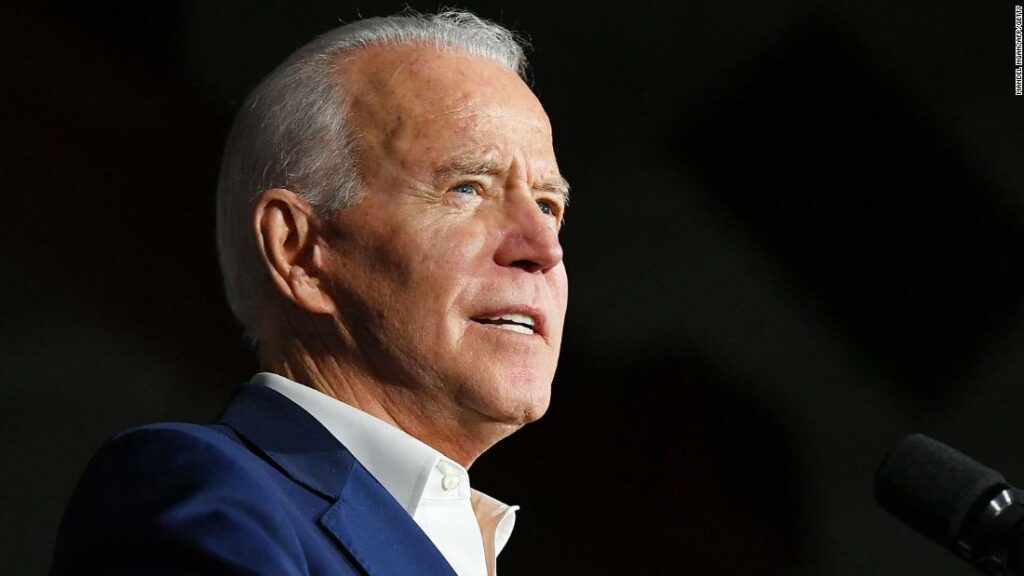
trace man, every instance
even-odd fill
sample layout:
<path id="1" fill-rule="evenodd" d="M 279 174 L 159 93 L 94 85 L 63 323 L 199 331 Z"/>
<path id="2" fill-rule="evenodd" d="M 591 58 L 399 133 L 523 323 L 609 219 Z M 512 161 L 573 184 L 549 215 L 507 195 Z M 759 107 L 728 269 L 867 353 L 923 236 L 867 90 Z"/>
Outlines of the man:
<path id="1" fill-rule="evenodd" d="M 508 31 L 466 13 L 451 13 L 363 20 L 336 29 L 301 49 L 264 80 L 244 104 L 228 141 L 218 192 L 218 240 L 229 303 L 259 349 L 263 372 L 238 391 L 219 422 L 211 425 L 160 424 L 123 432 L 96 455 L 71 499 L 58 539 L 53 574 L 435 574 L 494 575 L 495 561 L 513 526 L 515 509 L 470 489 L 466 470 L 489 447 L 545 412 L 558 356 L 568 287 L 558 236 L 569 192 L 553 153 L 550 124 L 539 102 L 522 80 L 523 53 Z"/>

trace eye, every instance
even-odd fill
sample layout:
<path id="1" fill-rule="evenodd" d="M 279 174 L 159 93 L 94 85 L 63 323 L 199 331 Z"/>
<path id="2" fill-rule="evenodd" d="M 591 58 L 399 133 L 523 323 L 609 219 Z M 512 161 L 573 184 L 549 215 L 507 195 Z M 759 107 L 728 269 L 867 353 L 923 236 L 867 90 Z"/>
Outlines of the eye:
<path id="1" fill-rule="evenodd" d="M 557 206 L 553 202 L 546 200 L 538 200 L 537 203 L 540 210 L 543 214 L 547 215 L 552 216 L 556 215 L 557 211 Z"/>
<path id="2" fill-rule="evenodd" d="M 459 183 L 452 187 L 450 190 L 459 194 L 470 195 L 475 195 L 479 193 L 478 186 L 472 183 Z"/>

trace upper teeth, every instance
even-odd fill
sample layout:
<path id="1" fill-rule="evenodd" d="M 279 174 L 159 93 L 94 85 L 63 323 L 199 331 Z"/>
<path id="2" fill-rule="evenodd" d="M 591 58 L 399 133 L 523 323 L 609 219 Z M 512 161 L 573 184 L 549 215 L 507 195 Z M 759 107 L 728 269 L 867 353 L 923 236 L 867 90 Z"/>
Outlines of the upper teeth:
<path id="1" fill-rule="evenodd" d="M 534 326 L 534 319 L 527 315 L 518 313 L 510 313 L 494 317 L 489 317 L 485 319 L 494 321 L 503 320 L 527 325 L 533 328 Z"/>

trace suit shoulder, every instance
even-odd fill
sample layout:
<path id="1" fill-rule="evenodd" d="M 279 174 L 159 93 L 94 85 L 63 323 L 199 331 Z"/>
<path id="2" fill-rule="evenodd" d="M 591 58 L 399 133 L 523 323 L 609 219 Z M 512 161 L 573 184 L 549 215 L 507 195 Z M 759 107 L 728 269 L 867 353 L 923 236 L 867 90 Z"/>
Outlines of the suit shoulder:
<path id="1" fill-rule="evenodd" d="M 120 432 L 98 450 L 88 464 L 81 478 L 79 488 L 93 478 L 102 478 L 104 482 L 130 482 L 135 478 L 171 474 L 179 480 L 191 474 L 197 474 L 210 480 L 216 480 L 218 470 L 224 469 L 231 470 L 233 474 L 244 473 L 246 468 L 251 469 L 250 474 L 256 472 L 259 460 L 237 437 L 233 437 L 230 432 L 207 425 L 168 422 L 135 427 Z"/>
<path id="2" fill-rule="evenodd" d="M 211 424 L 196 424 L 180 422 L 161 422 L 129 428 L 120 432 L 100 448 L 98 455 L 108 452 L 121 452 L 146 447 L 153 444 L 170 447 L 172 446 L 182 450 L 197 449 L 214 450 L 226 454 L 247 450 L 237 437 L 223 425 Z"/>
<path id="3" fill-rule="evenodd" d="M 163 422 L 143 425 L 126 429 L 117 434 L 100 449 L 101 453 L 105 450 L 120 450 L 129 449 L 140 444 L 155 443 L 180 446 L 184 448 L 208 445 L 228 451 L 233 450 L 232 444 L 241 446 L 237 437 L 224 426 L 213 424 L 198 424 L 179 422 Z"/>
<path id="4" fill-rule="evenodd" d="M 274 471 L 225 428 L 179 423 L 162 423 L 133 428 L 120 433 L 99 450 L 85 470 L 68 505 L 58 534 L 53 573 L 89 573 L 86 567 L 109 569 L 114 561 L 143 567 L 179 562 L 206 567 L 216 573 L 232 573 L 237 566 L 276 566 L 281 574 L 292 574 L 288 559 L 300 557 L 292 522 L 284 510 L 288 507 L 273 480 Z"/>
<path id="5" fill-rule="evenodd" d="M 185 494 L 205 494 L 205 504 L 213 504 L 222 499 L 235 503 L 250 497 L 267 507 L 273 503 L 267 492 L 273 489 L 272 468 L 244 444 L 226 427 L 169 422 L 130 428 L 118 434 L 98 450 L 81 477 L 72 501 L 88 498 L 93 501 L 102 501 L 107 514 L 123 509 L 136 513 L 140 504 L 150 508 L 173 504 Z"/>

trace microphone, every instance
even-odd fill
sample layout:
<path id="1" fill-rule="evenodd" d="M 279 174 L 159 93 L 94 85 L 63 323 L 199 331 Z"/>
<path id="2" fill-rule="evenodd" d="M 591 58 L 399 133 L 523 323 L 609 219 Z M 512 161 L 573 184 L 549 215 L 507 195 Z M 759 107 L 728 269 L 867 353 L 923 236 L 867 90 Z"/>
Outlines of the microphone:
<path id="1" fill-rule="evenodd" d="M 875 498 L 883 508 L 912 528 L 966 560 L 984 573 L 1006 576 L 1024 576 L 1024 493 L 1008 484 L 1000 473 L 977 462 L 950 447 L 921 434 L 913 434 L 902 439 L 887 455 L 876 473 L 874 485 Z"/>

